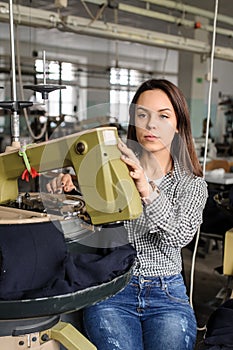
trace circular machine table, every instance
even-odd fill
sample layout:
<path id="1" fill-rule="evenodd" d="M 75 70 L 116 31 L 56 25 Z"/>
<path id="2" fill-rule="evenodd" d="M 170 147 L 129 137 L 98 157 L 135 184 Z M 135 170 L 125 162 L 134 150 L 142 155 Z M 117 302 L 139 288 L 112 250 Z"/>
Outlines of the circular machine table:
<path id="1" fill-rule="evenodd" d="M 129 271 L 115 278 L 109 282 L 104 283 L 100 285 L 91 287 L 72 293 L 45 298 L 22 300 L 0 301 L 0 320 L 34 318 L 38 317 L 59 315 L 65 313 L 76 311 L 109 297 L 115 294 L 122 289 L 123 289 L 128 282 L 132 274 L 131 268 Z"/>
<path id="2" fill-rule="evenodd" d="M 84 289 L 73 293 L 46 298 L 42 298 L 25 300 L 1 301 L 0 304 L 0 347 L 3 345 L 8 347 L 12 350 L 18 349 L 18 344 L 22 343 L 23 335 L 27 339 L 33 339 L 33 334 L 37 335 L 41 332 L 46 331 L 55 325 L 58 324 L 61 314 L 73 312 L 95 303 L 113 295 L 122 289 L 128 282 L 131 276 L 131 270 L 115 278 L 111 281 L 97 286 Z M 78 349 L 96 349 L 93 344 L 89 343 L 87 339 L 83 340 L 83 337 L 77 329 L 75 329 L 75 343 Z M 48 350 L 56 350 L 60 349 L 60 339 L 59 344 L 52 339 L 48 339 L 39 349 L 44 349 L 44 345 Z M 67 349 L 74 349 L 68 346 Z M 71 336 L 69 332 L 68 334 L 69 338 Z M 81 337 L 81 344 L 80 341 L 80 335 Z M 16 341 L 18 342 L 16 346 Z"/>
<path id="3" fill-rule="evenodd" d="M 132 275 L 132 267 L 129 267 L 128 271 L 114 278 L 110 281 L 103 283 L 70 293 L 49 297 L 45 297 L 33 299 L 13 300 L 0 300 L 0 320 L 14 320 L 42 318 L 57 316 L 62 314 L 80 310 L 85 307 L 105 299 L 115 294 L 126 286 Z M 20 225 L 21 223 L 34 224 L 43 222 L 45 223 L 51 221 L 51 217 L 47 217 L 38 213 L 34 213 L 27 211 L 11 208 L 4 207 L 0 206 L 0 223 L 4 228 L 4 224 Z M 84 230 L 80 229 L 81 235 L 79 232 L 77 236 L 77 241 L 74 239 L 71 240 L 71 246 L 80 240 L 79 239 L 88 235 L 90 231 L 88 229 Z M 70 230 L 69 222 L 67 222 L 69 229 Z"/>
<path id="4" fill-rule="evenodd" d="M 0 346 L 7 346 L 12 350 L 16 350 L 22 339 L 33 339 L 33 334 L 37 335 L 41 332 L 46 331 L 55 325 L 59 323 L 60 315 L 76 311 L 112 296 L 122 289 L 128 282 L 132 273 L 132 267 L 129 271 L 115 278 L 109 282 L 96 286 L 91 287 L 72 293 L 45 298 L 41 298 L 24 300 L 0 301 Z M 76 335 L 75 342 L 77 349 L 97 349 L 75 328 L 72 333 Z M 59 343 L 50 338 L 38 349 L 44 349 L 44 345 L 47 350 L 58 350 L 63 342 L 59 338 Z M 72 344 L 71 334 L 68 332 L 68 336 Z M 69 347 L 69 346 L 66 349 L 74 349 Z M 16 346 L 16 341 L 18 341 Z M 81 335 L 81 344 L 80 342 Z"/>
<path id="5" fill-rule="evenodd" d="M 60 324 L 60 315 L 74 312 L 96 303 L 109 297 L 115 294 L 125 287 L 132 275 L 132 265 L 127 271 L 107 282 L 96 285 L 70 293 L 48 297 L 44 297 L 32 299 L 8 300 L 0 300 L 0 347 L 7 348 L 13 350 L 20 348 L 24 349 L 28 340 L 39 342 L 38 335 L 50 329 L 52 330 Z M 19 210 L 0 206 L 0 227 L 4 227 L 6 224 L 12 226 L 23 224 L 34 224 L 41 223 L 46 224 L 52 220 L 58 220 L 57 215 L 53 218 L 47 216 L 39 213 L 33 213 L 29 211 Z M 94 233 L 87 228 L 82 228 L 78 221 L 64 221 L 62 227 L 67 247 L 69 251 L 76 251 L 80 241 Z M 90 343 L 87 339 L 83 340 L 83 335 L 76 329 L 69 328 L 66 334 L 71 345 L 74 340 L 78 350 L 79 349 L 91 350 L 95 349 L 94 345 Z M 37 348 L 45 350 L 56 350 L 60 349 L 60 344 L 64 345 L 61 339 L 57 338 L 58 342 L 52 336 Z M 36 346 L 35 342 L 32 346 Z M 74 348 L 72 344 L 71 348 Z"/>

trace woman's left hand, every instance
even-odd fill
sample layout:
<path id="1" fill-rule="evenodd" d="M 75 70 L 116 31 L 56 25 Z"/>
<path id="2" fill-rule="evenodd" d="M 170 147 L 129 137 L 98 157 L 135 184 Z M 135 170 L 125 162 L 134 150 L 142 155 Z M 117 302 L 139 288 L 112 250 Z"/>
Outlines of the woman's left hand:
<path id="1" fill-rule="evenodd" d="M 63 191 L 70 192 L 75 189 L 76 189 L 75 185 L 73 183 L 72 178 L 70 174 L 66 174 L 60 173 L 60 174 L 52 179 L 46 186 L 47 191 L 50 193 L 62 193 Z"/>
<path id="2" fill-rule="evenodd" d="M 150 193 L 150 188 L 143 169 L 138 159 L 135 155 L 132 150 L 127 147 L 121 140 L 118 144 L 118 147 L 122 154 L 121 157 L 122 161 L 128 166 L 130 175 L 134 181 L 137 189 L 140 194 L 141 197 L 148 197 Z"/>

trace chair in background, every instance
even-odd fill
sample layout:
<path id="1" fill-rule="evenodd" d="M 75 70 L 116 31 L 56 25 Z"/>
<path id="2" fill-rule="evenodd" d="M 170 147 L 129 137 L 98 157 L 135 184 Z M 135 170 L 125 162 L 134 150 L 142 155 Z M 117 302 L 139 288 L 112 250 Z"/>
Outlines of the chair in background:
<path id="1" fill-rule="evenodd" d="M 222 168 L 226 171 L 224 172 L 230 172 L 231 168 L 230 164 L 227 160 L 223 159 L 214 159 L 210 161 L 206 164 L 206 171 L 209 171 L 217 169 Z"/>

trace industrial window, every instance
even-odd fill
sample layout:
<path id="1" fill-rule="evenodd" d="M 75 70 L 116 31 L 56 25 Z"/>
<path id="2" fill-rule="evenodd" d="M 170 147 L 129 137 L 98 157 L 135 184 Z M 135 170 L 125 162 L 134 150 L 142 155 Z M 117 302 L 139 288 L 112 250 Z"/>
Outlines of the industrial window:
<path id="1" fill-rule="evenodd" d="M 110 75 L 110 110 L 111 116 L 115 118 L 118 122 L 123 124 L 127 123 L 128 119 L 128 108 L 137 87 L 143 79 L 142 74 L 138 71 L 133 69 L 119 68 L 111 68 Z"/>

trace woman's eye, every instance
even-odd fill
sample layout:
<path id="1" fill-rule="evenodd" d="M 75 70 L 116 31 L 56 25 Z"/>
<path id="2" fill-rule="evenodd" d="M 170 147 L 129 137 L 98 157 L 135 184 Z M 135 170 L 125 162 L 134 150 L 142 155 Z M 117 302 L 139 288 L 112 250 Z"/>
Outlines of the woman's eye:
<path id="1" fill-rule="evenodd" d="M 147 117 L 147 114 L 143 113 L 141 113 L 137 115 L 138 118 L 143 119 Z"/>
<path id="2" fill-rule="evenodd" d="M 168 117 L 168 116 L 163 114 L 159 116 L 161 117 L 159 118 L 163 119 L 167 119 Z"/>

